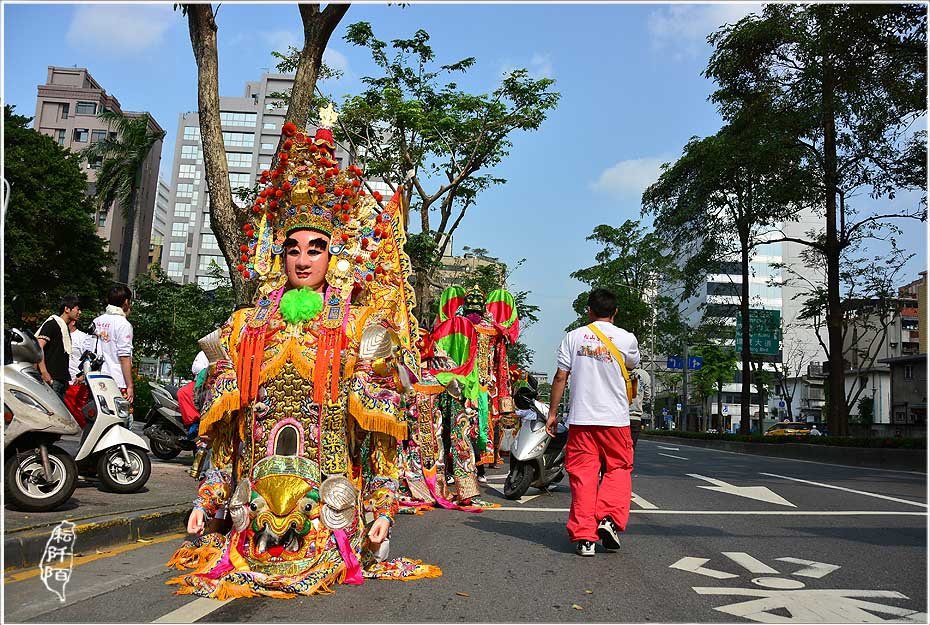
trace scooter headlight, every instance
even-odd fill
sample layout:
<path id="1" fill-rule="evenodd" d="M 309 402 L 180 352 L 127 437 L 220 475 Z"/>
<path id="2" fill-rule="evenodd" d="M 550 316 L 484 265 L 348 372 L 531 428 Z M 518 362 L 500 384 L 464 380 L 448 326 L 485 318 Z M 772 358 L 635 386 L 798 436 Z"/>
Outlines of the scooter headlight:
<path id="1" fill-rule="evenodd" d="M 127 425 L 127 428 L 131 428 L 132 422 L 132 415 L 128 401 L 123 398 L 116 398 L 114 401 L 118 417 L 125 421 Z"/>
<path id="2" fill-rule="evenodd" d="M 27 394 L 15 389 L 8 389 L 12 396 L 22 403 L 41 411 L 48 415 L 54 414 L 39 402 Z"/>

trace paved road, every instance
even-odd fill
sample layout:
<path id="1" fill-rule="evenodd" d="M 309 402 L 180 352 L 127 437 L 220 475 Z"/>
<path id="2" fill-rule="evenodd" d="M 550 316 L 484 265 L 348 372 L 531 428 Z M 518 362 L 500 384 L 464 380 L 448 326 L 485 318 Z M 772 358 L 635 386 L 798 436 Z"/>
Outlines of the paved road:
<path id="1" fill-rule="evenodd" d="M 473 514 L 435 510 L 421 517 L 401 516 L 392 541 L 393 551 L 437 564 L 445 570 L 442 578 L 415 582 L 368 582 L 360 587 L 338 587 L 335 594 L 291 600 L 241 599 L 226 603 L 175 595 L 163 582 L 174 574 L 162 567 L 181 537 L 96 554 L 76 566 L 63 604 L 35 578 L 7 577 L 5 615 L 7 621 L 99 622 L 126 619 L 144 622 L 276 622 L 297 620 L 331 622 L 541 622 L 840 622 L 927 621 L 927 477 L 913 473 L 844 467 L 786 459 L 758 457 L 675 444 L 641 440 L 638 450 L 631 520 L 620 552 L 582 559 L 574 554 L 563 530 L 570 498 L 565 485 L 546 495 L 533 490 L 521 503 L 506 501 L 489 488 L 488 499 L 505 503 L 500 509 Z M 504 476 L 497 471 L 489 486 L 501 486 Z"/>

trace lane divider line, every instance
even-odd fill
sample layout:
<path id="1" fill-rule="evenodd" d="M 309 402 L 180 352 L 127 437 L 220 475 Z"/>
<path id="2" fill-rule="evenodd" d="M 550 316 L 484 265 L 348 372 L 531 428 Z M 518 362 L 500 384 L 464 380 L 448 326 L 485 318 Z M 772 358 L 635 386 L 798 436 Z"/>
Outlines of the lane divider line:
<path id="1" fill-rule="evenodd" d="M 675 455 L 662 453 L 658 453 L 659 456 L 663 456 L 673 458 L 684 460 L 688 460 L 688 458 L 683 457 Z"/>
<path id="2" fill-rule="evenodd" d="M 827 484 L 770 473 L 760 472 L 761 475 L 792 481 L 805 484 L 857 494 L 891 501 L 919 507 L 927 508 L 929 504 L 884 495 Z"/>

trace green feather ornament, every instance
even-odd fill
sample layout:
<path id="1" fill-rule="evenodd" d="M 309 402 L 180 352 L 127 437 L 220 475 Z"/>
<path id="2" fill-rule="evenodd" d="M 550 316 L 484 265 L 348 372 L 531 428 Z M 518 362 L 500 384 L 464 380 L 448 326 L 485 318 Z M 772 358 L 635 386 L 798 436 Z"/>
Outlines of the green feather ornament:
<path id="1" fill-rule="evenodd" d="M 323 299 L 319 293 L 304 287 L 299 289 L 288 290 L 283 296 L 280 302 L 279 309 L 285 321 L 289 324 L 305 323 L 314 319 L 321 313 L 323 306 Z"/>

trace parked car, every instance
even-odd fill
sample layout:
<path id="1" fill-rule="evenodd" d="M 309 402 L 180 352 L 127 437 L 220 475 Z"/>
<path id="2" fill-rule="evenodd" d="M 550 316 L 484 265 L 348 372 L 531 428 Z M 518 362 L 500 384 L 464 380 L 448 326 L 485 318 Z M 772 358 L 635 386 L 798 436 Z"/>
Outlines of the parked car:
<path id="1" fill-rule="evenodd" d="M 777 423 L 766 430 L 763 436 L 789 436 L 804 437 L 810 435 L 811 428 L 810 424 L 802 422 L 782 422 Z"/>

